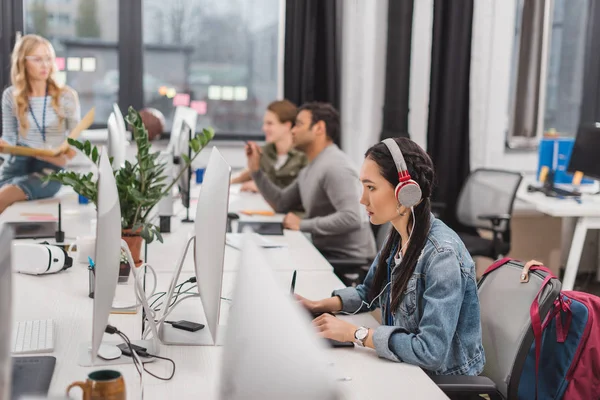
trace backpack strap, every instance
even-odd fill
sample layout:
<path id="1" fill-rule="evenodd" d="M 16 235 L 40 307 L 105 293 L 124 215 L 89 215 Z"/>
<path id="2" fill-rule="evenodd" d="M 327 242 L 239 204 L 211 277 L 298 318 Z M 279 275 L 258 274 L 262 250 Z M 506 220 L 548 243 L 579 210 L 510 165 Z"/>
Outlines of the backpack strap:
<path id="1" fill-rule="evenodd" d="M 554 278 L 553 274 L 548 274 L 545 278 L 541 285 L 540 289 L 534 299 L 530 308 L 530 317 L 531 319 L 535 342 L 535 397 L 537 400 L 538 386 L 538 375 L 543 331 L 542 322 L 539 310 L 539 298 L 547 284 L 550 280 Z"/>
<path id="2" fill-rule="evenodd" d="M 508 262 L 512 260 L 513 259 L 509 257 L 505 257 L 503 258 L 498 260 L 488 267 L 484 273 L 482 274 L 485 275 L 489 273 L 502 266 Z"/>

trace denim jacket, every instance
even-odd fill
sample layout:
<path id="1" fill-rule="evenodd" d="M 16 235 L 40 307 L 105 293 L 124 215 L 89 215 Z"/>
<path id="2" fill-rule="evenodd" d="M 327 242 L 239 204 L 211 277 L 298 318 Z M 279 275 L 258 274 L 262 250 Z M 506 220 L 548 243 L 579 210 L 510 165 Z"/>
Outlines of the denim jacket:
<path id="1" fill-rule="evenodd" d="M 382 325 L 371 331 L 376 351 L 380 357 L 416 365 L 435 375 L 477 375 L 482 372 L 485 361 L 480 320 L 480 309 L 477 288 L 474 262 L 458 235 L 441 221 L 432 216 L 428 239 L 397 309 L 392 314 L 393 326 Z M 334 291 L 332 295 L 341 297 L 344 312 L 367 311 L 381 307 L 383 324 L 385 324 L 389 290 L 384 291 L 381 297 L 368 310 L 369 294 L 379 259 L 378 254 L 371 267 L 363 284 Z M 392 252 L 387 264 L 395 265 L 393 257 L 397 250 L 396 244 L 396 251 Z M 392 276 L 397 272 L 392 269 Z"/>

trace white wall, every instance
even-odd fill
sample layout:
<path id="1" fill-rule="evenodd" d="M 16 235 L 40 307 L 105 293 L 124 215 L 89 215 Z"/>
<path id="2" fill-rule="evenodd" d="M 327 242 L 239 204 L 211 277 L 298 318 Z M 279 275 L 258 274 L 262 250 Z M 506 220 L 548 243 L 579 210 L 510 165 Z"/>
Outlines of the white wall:
<path id="1" fill-rule="evenodd" d="M 341 98 L 341 123 L 343 150 L 347 153 L 358 168 L 362 164 L 364 152 L 378 140 L 382 125 L 382 113 L 384 92 L 387 33 L 387 0 L 345 0 L 343 6 L 343 20 Z"/>
<path id="2" fill-rule="evenodd" d="M 470 139 L 471 169 L 482 167 L 499 168 L 525 172 L 534 172 L 537 167 L 537 151 L 518 151 L 506 149 L 505 143 L 509 122 L 509 90 L 515 23 L 516 0 L 476 0 L 474 10 L 472 45 L 470 103 Z"/>
<path id="3" fill-rule="evenodd" d="M 426 149 L 427 141 L 427 127 L 429 108 L 430 72 L 433 17 L 433 0 L 419 0 L 414 2 L 412 33 L 411 52 L 409 102 L 409 132 L 412 139 L 423 148 Z"/>

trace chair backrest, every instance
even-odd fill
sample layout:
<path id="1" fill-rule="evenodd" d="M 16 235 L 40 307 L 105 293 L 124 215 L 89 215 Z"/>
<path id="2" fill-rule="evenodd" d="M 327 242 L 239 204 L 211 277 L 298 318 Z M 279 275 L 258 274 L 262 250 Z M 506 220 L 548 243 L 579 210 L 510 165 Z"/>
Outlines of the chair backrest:
<path id="1" fill-rule="evenodd" d="M 492 229 L 491 221 L 479 219 L 479 216 L 488 214 L 512 214 L 513 206 L 517 191 L 522 179 L 521 173 L 502 170 L 488 169 L 477 169 L 470 174 L 462 188 L 458 199 L 456 213 L 459 222 L 467 226 L 480 229 Z M 502 232 L 507 232 L 510 227 L 508 221 L 502 221 L 498 229 Z"/>
<path id="2" fill-rule="evenodd" d="M 498 389 L 505 398 L 517 398 L 518 387 L 521 374 L 526 359 L 534 339 L 530 316 L 530 307 L 541 287 L 546 274 L 541 271 L 530 271 L 528 283 L 521 283 L 520 278 L 524 264 L 510 260 L 500 267 L 484 275 L 478 286 L 478 292 L 480 301 L 483 344 L 486 360 L 483 375 L 494 381 Z M 551 279 L 539 298 L 540 314 L 543 318 L 551 308 L 561 289 L 561 283 L 556 279 Z"/>

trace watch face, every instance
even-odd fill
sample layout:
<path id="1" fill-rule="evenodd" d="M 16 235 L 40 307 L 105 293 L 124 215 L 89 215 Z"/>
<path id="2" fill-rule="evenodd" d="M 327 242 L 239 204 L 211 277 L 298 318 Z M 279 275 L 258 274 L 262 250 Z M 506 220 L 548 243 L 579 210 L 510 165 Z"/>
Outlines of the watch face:
<path id="1" fill-rule="evenodd" d="M 355 333 L 355 338 L 359 340 L 364 340 L 368 334 L 368 329 L 360 327 Z"/>

